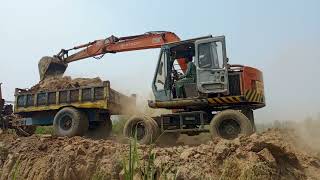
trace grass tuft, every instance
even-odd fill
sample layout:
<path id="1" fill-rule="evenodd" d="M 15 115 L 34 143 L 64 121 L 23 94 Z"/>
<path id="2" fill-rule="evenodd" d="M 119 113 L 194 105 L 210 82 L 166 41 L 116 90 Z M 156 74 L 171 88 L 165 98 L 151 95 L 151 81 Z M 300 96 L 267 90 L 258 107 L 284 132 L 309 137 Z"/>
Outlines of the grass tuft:
<path id="1" fill-rule="evenodd" d="M 53 127 L 51 126 L 37 126 L 35 133 L 36 134 L 53 134 Z"/>
<path id="2" fill-rule="evenodd" d="M 20 162 L 21 161 L 17 160 L 13 168 L 13 173 L 12 180 L 16 180 L 18 178 L 19 174 L 19 166 Z"/>

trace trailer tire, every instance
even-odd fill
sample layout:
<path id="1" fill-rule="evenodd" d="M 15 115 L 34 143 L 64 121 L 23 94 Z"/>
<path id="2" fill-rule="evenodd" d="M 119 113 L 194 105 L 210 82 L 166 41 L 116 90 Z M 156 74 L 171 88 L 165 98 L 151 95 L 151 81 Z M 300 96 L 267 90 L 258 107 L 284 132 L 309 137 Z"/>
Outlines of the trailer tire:
<path id="1" fill-rule="evenodd" d="M 152 118 L 145 116 L 134 116 L 128 120 L 125 124 L 124 126 L 123 133 L 125 137 L 134 138 L 135 138 L 135 133 L 137 136 L 137 139 L 138 143 L 143 144 L 149 144 L 155 141 L 156 138 L 157 140 L 158 134 L 158 129 L 159 129 L 157 124 Z"/>
<path id="2" fill-rule="evenodd" d="M 83 135 L 88 129 L 89 123 L 87 115 L 79 110 L 72 107 L 66 107 L 62 109 L 55 115 L 53 125 L 54 129 L 54 133 L 58 136 L 66 136 L 70 137 L 78 135 Z"/>
<path id="3" fill-rule="evenodd" d="M 214 116 L 210 123 L 210 132 L 213 137 L 220 137 L 224 139 L 230 139 L 228 140 L 234 139 L 242 135 L 243 135 L 247 136 L 252 134 L 253 133 L 253 129 L 250 120 L 243 114 L 239 111 L 235 110 L 224 110 Z"/>

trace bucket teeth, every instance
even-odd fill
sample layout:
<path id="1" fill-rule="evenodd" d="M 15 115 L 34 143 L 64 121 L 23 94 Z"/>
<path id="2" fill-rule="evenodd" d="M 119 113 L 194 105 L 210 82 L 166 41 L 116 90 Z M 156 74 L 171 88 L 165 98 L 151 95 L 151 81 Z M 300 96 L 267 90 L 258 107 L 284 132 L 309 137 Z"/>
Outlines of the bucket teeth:
<path id="1" fill-rule="evenodd" d="M 57 58 L 45 56 L 41 58 L 38 64 L 40 79 L 41 81 L 47 78 L 52 77 L 59 76 L 63 76 L 64 72 L 66 71 L 67 65 Z"/>

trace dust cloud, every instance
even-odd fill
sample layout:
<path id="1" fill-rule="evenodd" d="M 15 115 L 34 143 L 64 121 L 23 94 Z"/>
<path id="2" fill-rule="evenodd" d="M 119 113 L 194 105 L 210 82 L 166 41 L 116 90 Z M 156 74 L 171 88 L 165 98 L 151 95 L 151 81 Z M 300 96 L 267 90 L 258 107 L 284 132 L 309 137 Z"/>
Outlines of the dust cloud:
<path id="1" fill-rule="evenodd" d="M 290 120 L 291 121 L 300 121 L 307 117 L 316 118 L 319 112 L 320 100 L 320 95 L 317 93 L 320 92 L 320 85 L 317 81 L 317 77 L 319 77 L 320 53 L 320 46 L 312 41 L 308 42 L 308 40 L 300 40 L 302 41 L 289 43 L 285 46 L 281 46 L 276 52 L 270 52 L 265 57 L 261 57 L 260 63 L 263 63 L 262 70 L 264 74 L 264 78 L 266 99 L 266 107 L 256 111 L 257 118 L 257 122 L 263 123 L 264 122 L 271 122 L 275 120 L 284 121 Z"/>

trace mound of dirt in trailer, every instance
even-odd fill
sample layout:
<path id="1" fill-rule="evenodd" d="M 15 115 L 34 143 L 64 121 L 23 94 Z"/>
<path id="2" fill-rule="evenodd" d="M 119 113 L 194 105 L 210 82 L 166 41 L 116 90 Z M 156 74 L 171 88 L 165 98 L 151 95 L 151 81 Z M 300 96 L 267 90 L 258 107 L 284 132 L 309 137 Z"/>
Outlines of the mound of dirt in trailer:
<path id="1" fill-rule="evenodd" d="M 141 160 L 140 165 L 148 159 L 149 150 L 156 155 L 154 162 L 158 175 L 159 179 L 172 179 L 175 177 L 178 179 L 320 179 L 320 160 L 315 153 L 311 152 L 307 153 L 302 149 L 295 146 L 296 136 L 291 131 L 269 130 L 259 135 L 255 134 L 249 137 L 243 137 L 230 141 L 219 139 L 215 139 L 207 143 L 196 146 L 182 146 L 164 147 L 138 146 L 138 153 Z M 19 138 L 9 134 L 2 134 L 0 137 L 0 153 L 1 157 L 0 164 L 1 170 L 0 174 L 2 179 L 16 178 L 17 179 L 119 179 L 121 172 L 123 168 L 122 163 L 127 156 L 129 148 L 127 144 L 122 144 L 112 140 L 93 140 L 80 137 L 66 138 L 43 137 L 35 136 L 24 138 Z M 137 169 L 137 173 L 142 172 Z"/>
<path id="2" fill-rule="evenodd" d="M 39 82 L 39 83 L 30 88 L 31 93 L 32 92 L 45 91 L 50 91 L 61 90 L 71 88 L 76 88 L 84 86 L 92 86 L 99 85 L 103 82 L 102 81 L 99 77 L 93 78 L 77 78 L 73 79 L 69 76 L 57 77 L 59 76 L 55 77 L 52 77 Z"/>

